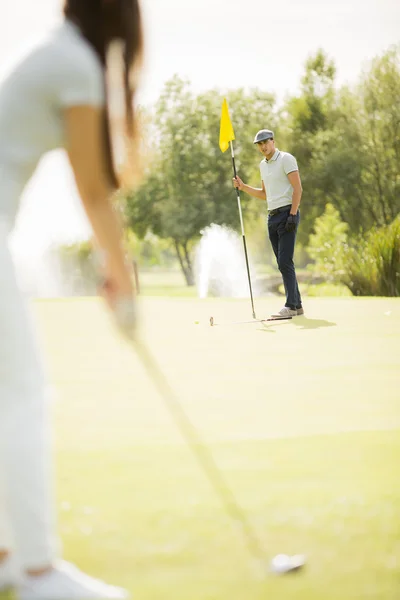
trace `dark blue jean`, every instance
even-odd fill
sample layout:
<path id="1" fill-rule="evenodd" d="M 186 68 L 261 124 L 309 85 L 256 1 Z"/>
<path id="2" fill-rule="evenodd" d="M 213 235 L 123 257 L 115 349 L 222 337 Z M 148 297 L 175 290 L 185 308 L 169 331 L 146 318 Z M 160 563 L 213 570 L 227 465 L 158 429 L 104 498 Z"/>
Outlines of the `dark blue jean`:
<path id="1" fill-rule="evenodd" d="M 287 232 L 285 228 L 286 221 L 290 212 L 290 209 L 281 212 L 268 217 L 268 227 L 269 237 L 275 255 L 277 260 L 278 267 L 282 275 L 286 298 L 286 306 L 292 309 L 301 308 L 302 304 L 301 297 L 298 286 L 293 259 L 294 253 L 296 235 L 300 219 L 300 212 L 297 213 L 297 223 L 295 232 Z"/>

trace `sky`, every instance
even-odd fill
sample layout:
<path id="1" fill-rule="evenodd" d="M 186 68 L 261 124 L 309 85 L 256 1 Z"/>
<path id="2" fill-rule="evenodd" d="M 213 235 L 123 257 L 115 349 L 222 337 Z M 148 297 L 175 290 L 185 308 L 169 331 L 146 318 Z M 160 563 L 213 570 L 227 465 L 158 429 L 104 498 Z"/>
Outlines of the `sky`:
<path id="1" fill-rule="evenodd" d="M 321 46 L 336 63 L 338 85 L 355 82 L 370 59 L 386 50 L 392 44 L 400 42 L 400 1 L 396 0 L 285 0 L 271 2 L 257 0 L 142 0 L 145 35 L 145 66 L 137 101 L 143 104 L 150 104 L 156 101 L 165 82 L 175 74 L 189 79 L 195 92 L 216 88 L 224 92 L 239 87 L 256 87 L 275 93 L 279 100 L 298 91 L 306 58 Z M 24 194 L 13 244 L 21 252 L 32 252 L 33 248 L 39 249 L 52 242 L 64 242 L 88 236 L 88 228 L 65 157 L 62 152 L 54 152 L 44 158 Z M 56 23 L 60 14 L 61 0 L 0 0 L 0 77 L 21 49 Z M 260 123 L 260 128 L 267 127 L 268 123 Z"/>

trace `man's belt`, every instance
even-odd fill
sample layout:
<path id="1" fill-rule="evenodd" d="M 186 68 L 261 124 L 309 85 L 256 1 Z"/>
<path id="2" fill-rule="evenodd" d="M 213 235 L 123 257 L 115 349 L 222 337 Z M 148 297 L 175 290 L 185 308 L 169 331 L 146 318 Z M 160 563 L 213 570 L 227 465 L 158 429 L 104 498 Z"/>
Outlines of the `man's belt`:
<path id="1" fill-rule="evenodd" d="M 291 209 L 291 205 L 287 205 L 271 210 L 268 211 L 268 215 L 271 216 L 272 216 L 281 212 L 283 212 Z"/>

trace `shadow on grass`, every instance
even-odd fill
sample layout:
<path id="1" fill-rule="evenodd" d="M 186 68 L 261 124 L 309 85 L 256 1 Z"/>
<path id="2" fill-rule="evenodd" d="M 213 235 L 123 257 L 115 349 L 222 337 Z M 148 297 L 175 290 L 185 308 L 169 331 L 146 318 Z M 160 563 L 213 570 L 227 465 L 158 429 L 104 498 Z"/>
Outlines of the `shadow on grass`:
<path id="1" fill-rule="evenodd" d="M 321 319 L 310 319 L 303 316 L 292 319 L 291 323 L 295 325 L 301 329 L 315 329 L 319 328 L 336 326 L 337 324 L 333 322 Z"/>
<path id="2" fill-rule="evenodd" d="M 258 328 L 259 331 L 270 333 L 276 333 L 276 326 L 280 327 L 284 326 L 288 326 L 289 324 L 297 326 L 300 329 L 317 329 L 319 328 L 336 326 L 336 323 L 320 319 L 310 319 L 301 315 L 300 317 L 296 317 L 290 320 L 278 322 L 271 321 L 262 323 L 262 327 Z"/>

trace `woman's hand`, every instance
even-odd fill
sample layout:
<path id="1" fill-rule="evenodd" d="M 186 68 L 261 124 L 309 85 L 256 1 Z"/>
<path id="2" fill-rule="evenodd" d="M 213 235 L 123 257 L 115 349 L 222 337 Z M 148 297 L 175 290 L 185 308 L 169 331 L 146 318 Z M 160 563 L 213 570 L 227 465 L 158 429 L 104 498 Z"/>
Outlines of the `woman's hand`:
<path id="1" fill-rule="evenodd" d="M 121 333 L 130 340 L 134 339 L 134 336 L 137 325 L 137 308 L 136 295 L 130 277 L 124 282 L 118 282 L 111 277 L 107 277 L 101 285 L 100 292 L 113 314 L 117 325 Z"/>

